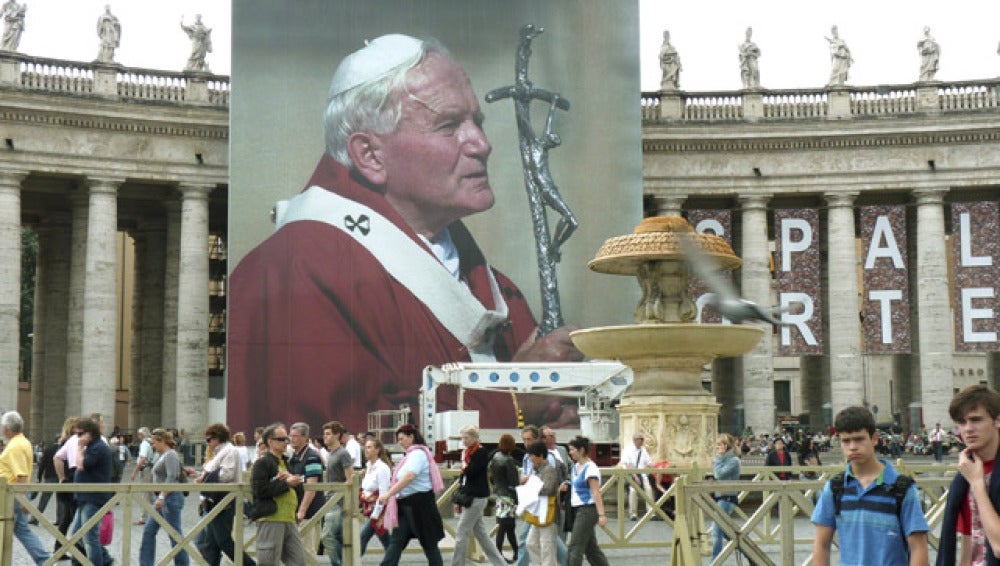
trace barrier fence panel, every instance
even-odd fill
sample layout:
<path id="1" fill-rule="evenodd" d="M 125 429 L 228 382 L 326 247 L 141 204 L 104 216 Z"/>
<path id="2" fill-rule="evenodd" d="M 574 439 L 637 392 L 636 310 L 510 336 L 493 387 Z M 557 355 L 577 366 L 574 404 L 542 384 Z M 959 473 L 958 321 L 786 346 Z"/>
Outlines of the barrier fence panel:
<path id="1" fill-rule="evenodd" d="M 795 565 L 795 556 L 809 555 L 805 563 L 810 563 L 814 529 L 808 520 L 826 481 L 844 468 L 840 466 L 743 467 L 741 481 L 711 481 L 711 468 L 628 469 L 602 468 L 602 493 L 609 522 L 601 529 L 608 539 L 600 539 L 603 549 L 664 548 L 671 557 L 671 564 L 683 566 L 702 565 L 703 556 L 711 555 L 710 525 L 717 524 L 729 539 L 712 564 L 721 564 L 738 552 L 757 565 Z M 76 545 L 86 531 L 98 524 L 103 516 L 120 505 L 119 521 L 125 527 L 132 524 L 136 507 L 158 523 L 176 545 L 159 558 L 157 564 L 170 564 L 177 553 L 186 549 L 193 564 L 207 564 L 195 547 L 195 540 L 229 504 L 236 507 L 233 531 L 237 564 L 256 553 L 256 529 L 248 527 L 241 509 L 252 498 L 249 483 L 231 484 L 8 484 L 0 477 L 0 564 L 13 564 L 13 505 L 21 505 L 39 524 L 38 529 L 55 540 L 58 549 L 48 564 L 56 564 L 61 557 L 71 556 L 84 565 L 91 564 Z M 343 507 L 343 565 L 361 565 L 360 532 L 364 519 L 358 502 L 360 474 L 355 474 L 350 484 L 305 484 L 305 490 L 328 492 L 329 497 L 318 513 L 298 526 L 301 533 L 320 532 L 324 515 L 337 504 Z M 29 493 L 110 492 L 113 497 L 77 532 L 66 537 L 36 506 Z M 927 536 L 932 549 L 939 547 L 939 537 L 934 535 L 942 520 L 948 487 L 957 467 L 936 464 L 910 465 L 901 460 L 895 464 L 898 471 L 914 477 L 931 531 Z M 183 525 L 183 532 L 176 532 L 147 500 L 150 493 L 161 489 L 197 493 L 205 491 L 226 492 L 225 499 L 191 525 Z M 444 517 L 452 515 L 451 495 L 460 487 L 457 470 L 442 470 L 447 487 L 438 494 L 437 504 Z M 643 488 L 642 476 L 666 473 L 676 476 L 668 490 L 650 497 Z M 143 532 L 122 528 L 121 561 L 126 564 Z M 737 492 L 738 504 L 731 515 L 725 512 L 714 498 L 715 492 Z M 631 522 L 627 505 L 630 489 L 646 509 Z M 446 538 L 441 547 L 442 552 L 452 551 L 455 529 L 451 521 L 445 521 Z M 307 552 L 307 565 L 325 564 L 326 558 Z M 468 557 L 481 561 L 482 553 L 472 540 Z M 801 479 L 781 480 L 774 474 L 786 471 Z M 367 551 L 376 555 L 384 552 L 378 544 Z M 421 552 L 419 546 L 411 545 L 407 553 Z"/>

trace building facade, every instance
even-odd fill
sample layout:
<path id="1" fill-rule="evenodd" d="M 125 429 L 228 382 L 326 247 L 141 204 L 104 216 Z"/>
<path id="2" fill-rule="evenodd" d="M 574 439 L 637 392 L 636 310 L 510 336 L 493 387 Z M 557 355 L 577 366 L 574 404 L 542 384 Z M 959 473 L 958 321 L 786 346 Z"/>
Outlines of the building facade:
<path id="1" fill-rule="evenodd" d="M 107 430 L 155 424 L 199 431 L 224 404 L 220 332 L 224 330 L 225 246 L 228 175 L 228 77 L 196 72 L 177 73 L 124 67 L 115 63 L 79 63 L 0 52 L 0 152 L 0 345 L 0 408 L 18 407 L 28 418 L 34 437 L 46 438 L 60 429 L 65 416 L 99 412 L 106 415 Z M 19 381 L 19 311 L 21 299 L 21 230 L 28 228 L 38 233 L 30 380 Z"/>
<path id="2" fill-rule="evenodd" d="M 955 390 L 975 382 L 997 385 L 1000 320 L 1000 236 L 997 231 L 1000 194 L 1000 79 L 957 83 L 918 83 L 912 85 L 702 93 L 678 91 L 642 93 L 644 205 L 647 215 L 684 215 L 700 230 L 712 231 L 728 239 L 745 263 L 733 278 L 744 297 L 759 303 L 785 307 L 782 326 L 765 326 L 765 337 L 755 350 L 741 359 L 718 361 L 706 376 L 722 407 L 720 430 L 771 432 L 780 420 L 807 421 L 810 429 L 829 425 L 835 412 L 849 405 L 866 404 L 882 422 L 898 418 L 906 429 L 950 423 L 946 407 Z"/>

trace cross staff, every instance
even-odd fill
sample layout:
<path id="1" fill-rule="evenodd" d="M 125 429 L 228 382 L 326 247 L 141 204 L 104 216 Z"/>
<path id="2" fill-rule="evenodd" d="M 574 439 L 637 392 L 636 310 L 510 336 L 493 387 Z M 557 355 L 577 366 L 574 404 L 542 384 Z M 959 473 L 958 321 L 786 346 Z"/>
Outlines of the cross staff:
<path id="1" fill-rule="evenodd" d="M 543 312 L 539 334 L 544 335 L 564 325 L 560 304 L 555 267 L 561 256 L 560 249 L 577 227 L 579 223 L 561 196 L 552 178 L 548 163 L 548 150 L 561 145 L 561 138 L 551 130 L 556 108 L 569 111 L 570 102 L 556 93 L 534 87 L 528 77 L 528 65 L 531 52 L 531 41 L 545 30 L 528 23 L 521 28 L 515 67 L 515 85 L 490 90 L 484 99 L 489 103 L 508 98 L 513 99 L 519 135 L 519 145 L 536 243 Z M 530 105 L 535 99 L 550 103 L 543 136 L 536 136 L 530 120 Z M 553 238 L 549 230 L 546 205 L 561 215 Z"/>

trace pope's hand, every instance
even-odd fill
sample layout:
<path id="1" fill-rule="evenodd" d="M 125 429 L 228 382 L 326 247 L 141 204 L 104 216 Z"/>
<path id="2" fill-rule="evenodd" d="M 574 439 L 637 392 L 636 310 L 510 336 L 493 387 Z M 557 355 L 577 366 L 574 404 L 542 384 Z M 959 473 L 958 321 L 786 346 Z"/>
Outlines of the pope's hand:
<path id="1" fill-rule="evenodd" d="M 579 328 L 572 326 L 564 326 L 554 330 L 545 336 L 537 337 L 537 330 L 530 339 L 521 345 L 512 361 L 566 362 L 582 361 L 585 355 L 577 349 L 571 340 L 569 334 Z"/>

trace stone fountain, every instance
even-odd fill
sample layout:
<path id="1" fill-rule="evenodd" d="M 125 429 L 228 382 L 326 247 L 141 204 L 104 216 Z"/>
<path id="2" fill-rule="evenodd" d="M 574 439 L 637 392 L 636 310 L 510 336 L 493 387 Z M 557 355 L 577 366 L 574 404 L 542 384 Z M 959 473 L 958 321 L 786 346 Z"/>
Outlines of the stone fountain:
<path id="1" fill-rule="evenodd" d="M 723 238 L 708 234 L 696 234 L 686 220 L 677 216 L 645 218 L 632 233 L 607 240 L 588 265 L 595 272 L 637 276 L 643 295 L 635 311 L 636 324 L 585 329 L 571 333 L 572 340 L 581 351 L 592 358 L 619 360 L 633 368 L 634 381 L 618 407 L 621 421 L 622 447 L 630 444 L 633 433 L 642 432 L 654 463 L 665 460 L 674 465 L 712 465 L 720 404 L 701 385 L 702 368 L 717 358 L 740 356 L 750 351 L 760 340 L 764 330 L 754 326 L 696 323 L 696 304 L 689 295 L 689 267 L 685 260 L 681 238 L 687 238 L 722 270 L 730 271 L 739 267 L 742 262 Z"/>

